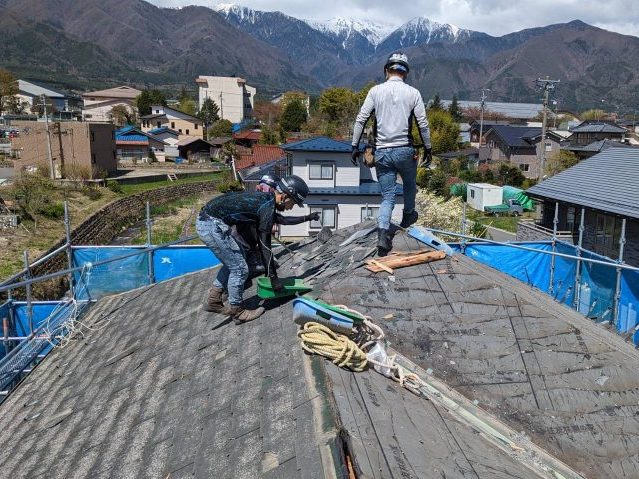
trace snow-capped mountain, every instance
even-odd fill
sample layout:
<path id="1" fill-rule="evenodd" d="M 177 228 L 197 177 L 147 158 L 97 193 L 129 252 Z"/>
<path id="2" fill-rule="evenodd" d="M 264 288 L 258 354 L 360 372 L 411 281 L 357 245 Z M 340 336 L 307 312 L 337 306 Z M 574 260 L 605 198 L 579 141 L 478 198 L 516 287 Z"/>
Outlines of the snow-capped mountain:
<path id="1" fill-rule="evenodd" d="M 370 43 L 375 46 L 379 44 L 383 39 L 396 29 L 396 25 L 386 24 L 375 22 L 342 17 L 337 17 L 325 22 L 320 22 L 307 20 L 307 23 L 312 27 L 329 35 L 332 35 L 343 40 L 348 38 L 356 34 L 363 36 Z"/>
<path id="2" fill-rule="evenodd" d="M 466 40 L 478 32 L 459 28 L 453 25 L 439 23 L 422 16 L 423 17 L 417 17 L 404 24 L 386 36 L 378 46 L 378 51 L 389 51 L 413 46 L 438 42 L 441 43 L 457 43 L 455 42 Z"/>

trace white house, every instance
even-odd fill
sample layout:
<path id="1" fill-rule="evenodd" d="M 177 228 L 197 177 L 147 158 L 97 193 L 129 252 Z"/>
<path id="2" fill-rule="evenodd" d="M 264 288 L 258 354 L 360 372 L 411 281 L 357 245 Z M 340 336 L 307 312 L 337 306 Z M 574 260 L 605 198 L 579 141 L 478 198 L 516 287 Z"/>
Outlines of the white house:
<path id="1" fill-rule="evenodd" d="M 84 103 L 83 118 L 84 121 L 98 122 L 111 122 L 110 112 L 114 106 L 120 105 L 137 111 L 136 103 L 136 99 L 142 92 L 134 88 L 127 86 L 120 86 L 113 88 L 104 90 L 89 92 L 82 95 Z"/>
<path id="2" fill-rule="evenodd" d="M 143 132 L 149 132 L 164 128 L 178 133 L 179 141 L 189 137 L 194 137 L 203 138 L 204 134 L 203 122 L 198 118 L 178 110 L 160 105 L 153 105 L 151 108 L 151 114 L 140 117 Z"/>
<path id="3" fill-rule="evenodd" d="M 503 187 L 493 185 L 486 183 L 472 183 L 467 185 L 467 204 L 478 211 L 484 211 L 485 207 L 490 206 L 494 206 L 502 204 L 503 196 Z"/>
<path id="4" fill-rule="evenodd" d="M 303 208 L 295 207 L 287 214 L 295 216 L 304 215 L 317 211 L 321 213 L 322 221 L 290 225 L 282 225 L 280 231 L 282 237 L 306 237 L 317 233 L 324 225 L 333 229 L 351 226 L 369 218 L 376 218 L 378 213 L 381 200 L 380 188 L 373 171 L 364 165 L 354 166 L 351 161 L 351 143 L 334 140 L 326 137 L 317 137 L 280 146 L 288 156 L 288 173 L 299 176 L 307 182 L 310 191 Z M 403 203 L 402 185 L 397 185 L 397 199 L 392 219 L 401 221 Z"/>
<path id="5" fill-rule="evenodd" d="M 20 101 L 28 103 L 30 109 L 36 104 L 40 104 L 42 95 L 46 96 L 46 102 L 51 105 L 55 111 L 64 111 L 68 106 L 66 103 L 66 95 L 24 80 L 18 80 L 18 85 L 19 93 L 16 95 Z"/>
<path id="6" fill-rule="evenodd" d="M 246 119 L 252 117 L 256 92 L 256 88 L 247 85 L 245 79 L 237 77 L 198 76 L 195 81 L 199 88 L 199 108 L 201 108 L 205 99 L 209 98 L 215 102 L 219 108 L 219 115 L 221 119 L 226 119 L 233 123 L 241 123 Z"/>

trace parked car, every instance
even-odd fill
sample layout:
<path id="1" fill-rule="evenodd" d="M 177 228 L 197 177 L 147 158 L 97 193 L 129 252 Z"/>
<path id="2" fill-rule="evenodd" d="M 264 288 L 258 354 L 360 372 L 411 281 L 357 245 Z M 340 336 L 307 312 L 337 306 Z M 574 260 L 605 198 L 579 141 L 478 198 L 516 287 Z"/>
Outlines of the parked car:
<path id="1" fill-rule="evenodd" d="M 511 199 L 507 201 L 509 202 L 499 205 L 491 206 L 487 206 L 485 209 L 486 212 L 495 216 L 500 216 L 509 215 L 518 216 L 522 215 L 524 210 L 522 205 L 516 200 Z"/>

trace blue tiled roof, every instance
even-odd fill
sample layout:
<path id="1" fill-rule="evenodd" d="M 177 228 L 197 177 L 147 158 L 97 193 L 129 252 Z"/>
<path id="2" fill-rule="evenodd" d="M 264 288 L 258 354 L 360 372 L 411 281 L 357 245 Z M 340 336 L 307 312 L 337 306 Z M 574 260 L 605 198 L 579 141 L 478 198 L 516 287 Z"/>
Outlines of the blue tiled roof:
<path id="1" fill-rule="evenodd" d="M 148 142 L 148 137 L 144 135 L 132 134 L 126 134 L 122 135 L 116 135 L 116 141 L 123 142 L 121 141 L 142 142 Z"/>
<path id="2" fill-rule="evenodd" d="M 119 135 L 123 135 L 133 131 L 135 131 L 139 133 L 143 133 L 133 125 L 127 125 L 115 131 L 116 136 Z"/>
<path id="3" fill-rule="evenodd" d="M 286 151 L 305 151 L 328 152 L 350 153 L 352 150 L 351 144 L 348 142 L 336 140 L 323 136 L 313 138 L 292 143 L 281 145 L 281 148 Z"/>
<path id="4" fill-rule="evenodd" d="M 381 193 L 379 183 L 375 182 L 365 182 L 357 186 L 347 186 L 330 188 L 314 187 L 309 187 L 309 195 L 342 195 L 361 196 L 380 195 Z M 403 188 L 401 184 L 396 184 L 396 195 L 403 195 Z"/>
<path id="5" fill-rule="evenodd" d="M 151 130 L 149 130 L 148 134 L 156 135 L 167 132 L 169 133 L 173 133 L 178 136 L 178 132 L 170 128 L 166 127 L 161 127 L 159 128 L 155 128 Z"/>

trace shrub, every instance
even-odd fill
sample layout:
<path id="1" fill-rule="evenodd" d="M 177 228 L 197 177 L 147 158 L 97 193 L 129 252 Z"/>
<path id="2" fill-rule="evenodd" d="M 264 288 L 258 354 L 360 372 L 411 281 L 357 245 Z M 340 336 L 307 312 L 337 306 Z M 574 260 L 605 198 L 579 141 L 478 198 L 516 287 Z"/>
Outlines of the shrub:
<path id="1" fill-rule="evenodd" d="M 240 181 L 232 180 L 227 180 L 219 183 L 218 188 L 221 193 L 227 193 L 233 191 L 243 191 L 244 189 Z"/>
<path id="2" fill-rule="evenodd" d="M 50 203 L 52 202 L 47 202 L 38 206 L 37 213 L 47 218 L 52 219 L 58 219 L 64 217 L 64 204 L 61 202 Z"/>
<path id="3" fill-rule="evenodd" d="M 119 194 L 123 192 L 123 190 L 121 184 L 117 181 L 113 180 L 107 182 L 107 188 L 113 192 Z"/>
<path id="4" fill-rule="evenodd" d="M 416 177 L 416 181 L 417 185 L 421 188 L 425 188 L 428 186 L 429 174 L 428 175 L 429 171 L 427 168 L 418 168 Z"/>
<path id="5" fill-rule="evenodd" d="M 102 196 L 102 191 L 99 189 L 95 187 L 89 186 L 84 186 L 81 191 L 86 197 L 92 200 L 97 200 L 101 198 Z"/>

